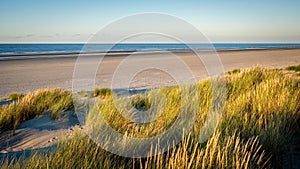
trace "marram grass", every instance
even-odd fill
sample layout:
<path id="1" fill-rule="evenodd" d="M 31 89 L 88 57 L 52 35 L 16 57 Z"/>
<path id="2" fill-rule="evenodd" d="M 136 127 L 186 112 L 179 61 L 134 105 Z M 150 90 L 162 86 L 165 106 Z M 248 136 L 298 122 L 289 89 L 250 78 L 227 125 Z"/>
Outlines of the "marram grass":
<path id="1" fill-rule="evenodd" d="M 195 90 L 195 99 L 199 99 L 199 113 L 191 131 L 184 137 L 180 143 L 166 152 L 152 157 L 131 159 L 119 156 L 106 151 L 97 145 L 82 131 L 76 131 L 74 137 L 60 142 L 55 152 L 41 153 L 34 153 L 29 157 L 20 158 L 13 161 L 4 161 L 1 168 L 281 168 L 286 156 L 290 155 L 289 150 L 299 132 L 300 102 L 300 95 L 299 82 L 295 79 L 286 76 L 279 70 L 270 70 L 257 67 L 252 69 L 243 70 L 225 75 L 226 90 L 219 92 L 216 96 L 226 95 L 225 106 L 220 120 L 214 133 L 203 143 L 198 142 L 202 127 L 212 105 L 212 84 L 210 79 L 204 80 L 192 88 L 189 90 Z M 112 97 L 99 98 L 99 103 L 88 113 L 86 124 L 93 124 L 88 121 L 96 121 L 97 113 L 101 114 L 109 125 L 119 132 L 131 137 L 149 137 L 165 131 L 174 121 L 179 113 L 180 107 L 184 106 L 184 113 L 189 113 L 191 101 L 181 97 L 179 87 L 158 89 L 166 96 L 167 101 L 163 101 L 160 95 L 150 92 L 132 97 L 131 104 L 137 109 L 142 111 L 147 110 L 160 114 L 155 121 L 141 125 L 123 117 L 118 111 L 124 111 L 126 106 L 116 109 Z M 53 89 L 66 99 L 57 98 L 56 102 L 45 103 L 40 100 L 38 106 L 29 101 L 25 102 L 26 97 L 30 97 L 33 101 L 35 97 L 45 100 L 40 95 L 43 91 L 27 95 L 16 103 L 1 108 L 0 125 L 5 126 L 11 122 L 8 117 L 15 112 L 22 115 L 23 109 L 25 113 L 38 111 L 32 117 L 49 110 L 62 111 L 69 105 L 67 101 L 69 94 L 57 89 Z M 160 105 L 161 108 L 151 108 L 151 104 Z M 51 94 L 47 93 L 47 99 Z M 85 127 L 96 127 L 91 125 Z M 154 146 L 153 151 L 157 151 Z"/>
<path id="2" fill-rule="evenodd" d="M 0 132 L 7 130 L 11 130 L 16 128 L 19 124 L 23 122 L 34 118 L 46 112 L 50 112 L 52 118 L 59 118 L 61 113 L 67 110 L 71 110 L 73 106 L 72 103 L 72 97 L 71 92 L 62 90 L 63 89 L 54 88 L 56 89 L 47 89 L 37 90 L 36 92 L 30 93 L 22 97 L 15 102 L 8 105 L 0 106 Z"/>

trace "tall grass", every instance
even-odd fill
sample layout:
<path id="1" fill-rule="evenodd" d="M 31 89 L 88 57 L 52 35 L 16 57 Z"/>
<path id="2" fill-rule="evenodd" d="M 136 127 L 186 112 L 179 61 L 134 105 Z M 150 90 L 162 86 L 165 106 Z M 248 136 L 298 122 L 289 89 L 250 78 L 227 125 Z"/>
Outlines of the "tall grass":
<path id="1" fill-rule="evenodd" d="M 230 93 L 227 103 L 223 120 L 219 126 L 224 135 L 230 135 L 237 129 L 240 133 L 240 137 L 245 138 L 249 138 L 255 135 L 258 136 L 263 147 L 268 153 L 272 155 L 272 162 L 278 166 L 282 161 L 282 157 L 285 156 L 292 140 L 292 136 L 299 130 L 296 123 L 299 118 L 300 112 L 300 91 L 298 86 L 298 82 L 293 79 L 284 76 L 280 70 L 266 70 L 261 68 L 257 68 L 253 70 L 247 70 L 236 76 L 230 76 L 227 78 L 227 82 Z"/>
<path id="2" fill-rule="evenodd" d="M 194 93 L 193 97 L 182 97 L 180 87 L 160 88 L 157 93 L 152 92 L 132 98 L 130 103 L 135 109 L 144 110 L 154 113 L 156 120 L 142 125 L 123 117 L 120 113 L 129 109 L 127 103 L 116 109 L 114 100 L 110 97 L 101 101 L 88 113 L 85 128 L 102 126 L 97 122 L 97 115 L 101 114 L 109 125 L 119 132 L 131 137 L 147 137 L 156 135 L 165 131 L 171 126 L 181 110 L 188 116 L 192 111 L 191 107 L 196 106 L 192 103 L 192 99 L 199 99 L 198 109 L 199 113 L 191 131 L 185 136 L 177 133 L 183 140 L 174 147 L 169 144 L 170 148 L 167 152 L 157 155 L 144 158 L 125 158 L 106 151 L 99 147 L 86 135 L 80 131 L 71 139 L 60 142 L 55 152 L 41 153 L 34 153 L 28 158 L 22 158 L 15 162 L 6 161 L 1 167 L 6 168 L 92 168 L 270 168 L 281 168 L 283 159 L 287 154 L 295 135 L 299 133 L 300 101 L 300 93 L 299 84 L 296 80 L 286 76 L 279 70 L 269 70 L 257 67 L 225 75 L 226 91 L 219 92 L 216 99 L 225 94 L 226 102 L 221 119 L 211 137 L 206 142 L 199 142 L 199 137 L 211 108 L 217 111 L 223 110 L 211 106 L 215 101 L 211 99 L 213 94 L 213 86 L 209 78 L 192 87 L 187 86 L 186 89 Z M 138 112 L 131 108 L 128 112 L 133 116 Z M 159 94 L 163 93 L 167 101 Z M 158 151 L 154 146 L 152 151 Z M 134 145 L 137 147 L 144 145 Z M 119 102 L 122 103 L 122 97 Z M 133 146 L 131 150 L 135 151 Z"/>
<path id="3" fill-rule="evenodd" d="M 19 124 L 25 121 L 29 120 L 46 112 L 50 112 L 52 118 L 58 118 L 62 112 L 67 110 L 71 110 L 73 106 L 72 101 L 72 96 L 70 92 L 59 89 L 43 89 L 32 93 L 29 93 L 16 101 L 16 102 L 6 105 L 0 107 L 0 132 L 7 130 L 11 130 L 16 128 Z"/>
<path id="4" fill-rule="evenodd" d="M 154 156 L 150 156 L 146 158 L 128 158 L 119 156 L 108 152 L 102 149 L 98 146 L 81 131 L 77 131 L 73 139 L 60 142 L 55 152 L 45 154 L 35 153 L 28 158 L 24 157 L 20 158 L 18 162 L 8 161 L 4 162 L 2 166 L 4 168 L 185 168 L 189 169 L 200 168 L 204 169 L 209 168 L 236 168 L 240 169 L 249 168 L 259 168 L 268 167 L 268 160 L 258 141 L 258 137 L 254 137 L 247 140 L 243 140 L 236 135 L 228 136 L 220 140 L 220 133 L 216 132 L 207 142 L 206 145 L 201 145 L 197 142 L 192 141 L 191 134 L 184 138 L 180 145 L 174 147 L 165 153 Z"/>

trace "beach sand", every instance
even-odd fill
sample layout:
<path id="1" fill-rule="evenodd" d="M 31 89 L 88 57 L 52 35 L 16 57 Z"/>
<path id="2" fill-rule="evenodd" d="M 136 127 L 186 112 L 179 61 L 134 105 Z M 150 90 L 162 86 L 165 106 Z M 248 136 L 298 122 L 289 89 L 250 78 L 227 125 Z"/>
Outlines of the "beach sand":
<path id="1" fill-rule="evenodd" d="M 47 88 L 58 87 L 66 89 L 72 89 L 72 83 L 73 73 L 76 61 L 76 57 L 60 57 L 55 58 L 26 59 L 12 60 L 0 60 L 0 98 L 6 97 L 10 93 L 15 92 L 20 93 L 24 93 L 42 88 Z M 258 65 L 271 68 L 284 68 L 290 65 L 296 65 L 300 63 L 300 49 L 273 49 L 255 50 L 222 51 L 217 51 L 224 68 L 224 72 L 238 68 L 246 68 Z M 145 70 L 136 75 L 131 82 L 131 87 L 140 88 L 145 88 L 157 85 L 158 86 L 164 85 L 166 86 L 176 84 L 175 79 L 163 72 L 155 70 Z M 115 70 L 120 63 L 129 54 L 121 54 L 112 56 L 105 57 L 98 69 L 96 76 L 96 87 L 110 87 L 111 80 Z M 184 60 L 197 78 L 196 80 L 200 80 L 208 76 L 203 64 L 193 53 L 187 52 L 179 52 L 175 54 Z M 162 63 L 169 64 L 173 56 L 165 54 L 154 53 L 152 54 L 146 54 L 147 56 L 136 57 L 135 63 L 137 64 L 150 61 L 148 58 L 157 59 Z"/>
<path id="2" fill-rule="evenodd" d="M 77 117 L 74 113 L 70 112 L 65 112 L 59 120 L 52 120 L 49 113 L 40 116 L 34 119 L 26 121 L 17 127 L 15 131 L 15 135 L 12 134 L 12 131 L 7 131 L 0 134 L 0 154 L 3 154 L 11 152 L 21 152 L 27 150 L 39 149 L 52 146 L 57 144 L 58 140 L 66 139 L 66 136 L 72 136 L 73 132 L 77 126 L 79 129 L 79 123 Z"/>
<path id="3" fill-rule="evenodd" d="M 72 80 L 76 57 L 67 57 L 65 58 L 20 59 L 18 60 L 4 60 L 0 61 L 0 96 L 4 97 L 13 92 L 20 92 L 24 93 L 29 91 L 33 91 L 37 89 L 44 88 L 59 87 L 67 89 L 72 89 Z M 16 135 L 13 136 L 11 131 L 4 132 L 0 134 L 0 159 L 6 157 L 15 155 L 19 153 L 20 155 L 26 151 L 30 154 L 31 150 L 43 150 L 43 148 L 50 147 L 56 144 L 58 140 L 71 133 L 74 128 L 78 123 L 77 117 L 67 112 L 60 120 L 51 120 L 49 113 L 23 123 L 16 129 Z M 272 68 L 284 68 L 290 65 L 296 65 L 300 63 L 300 49 L 274 49 L 272 50 L 252 50 L 230 51 L 219 51 L 218 53 L 225 71 L 241 68 L 253 67 L 257 65 Z M 131 86 L 138 88 L 146 88 L 152 85 L 171 85 L 175 83 L 174 79 L 169 75 L 158 70 L 144 70 L 131 79 Z M 96 84 L 109 87 L 109 85 L 115 69 L 127 55 L 122 54 L 113 56 L 105 57 L 98 70 L 96 76 Z M 184 61 L 197 77 L 197 80 L 207 77 L 206 69 L 203 64 L 194 54 L 185 52 L 175 53 Z M 161 54 L 150 54 L 138 56 L 134 61 L 133 65 L 158 59 L 163 64 L 171 64 L 173 55 Z"/>

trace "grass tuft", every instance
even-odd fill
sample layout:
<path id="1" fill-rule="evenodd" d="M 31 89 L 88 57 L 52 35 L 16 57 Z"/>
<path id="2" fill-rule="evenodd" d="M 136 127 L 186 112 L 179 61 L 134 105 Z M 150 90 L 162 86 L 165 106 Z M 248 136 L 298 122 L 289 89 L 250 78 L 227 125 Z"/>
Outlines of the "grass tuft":
<path id="1" fill-rule="evenodd" d="M 300 64 L 296 66 L 289 66 L 285 69 L 288 70 L 298 72 L 300 71 Z"/>
<path id="2" fill-rule="evenodd" d="M 102 89 L 96 88 L 94 91 L 94 95 L 95 97 L 99 97 L 103 99 L 111 97 L 112 92 L 111 89 L 107 88 L 100 88 Z"/>
<path id="3" fill-rule="evenodd" d="M 226 72 L 226 73 L 230 75 L 240 73 L 242 71 L 239 69 L 234 69 L 234 70 Z"/>
<path id="4" fill-rule="evenodd" d="M 7 97 L 7 100 L 18 100 L 24 97 L 24 94 L 12 93 L 8 95 L 10 96 Z"/>

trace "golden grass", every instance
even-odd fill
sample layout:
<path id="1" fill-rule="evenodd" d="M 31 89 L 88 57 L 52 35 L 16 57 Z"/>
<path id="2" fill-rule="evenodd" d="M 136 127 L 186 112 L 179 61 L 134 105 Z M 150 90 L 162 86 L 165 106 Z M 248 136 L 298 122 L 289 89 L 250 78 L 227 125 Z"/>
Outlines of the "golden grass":
<path id="1" fill-rule="evenodd" d="M 71 139 L 60 142 L 55 152 L 41 153 L 34 153 L 28 158 L 22 158 L 14 162 L 6 161 L 1 168 L 109 168 L 270 168 L 280 167 L 284 156 L 286 155 L 295 135 L 299 133 L 300 101 L 300 93 L 299 84 L 296 80 L 286 76 L 279 70 L 270 70 L 257 67 L 229 74 L 225 76 L 226 90 L 216 94 L 217 99 L 225 94 L 226 102 L 221 119 L 213 135 L 203 143 L 199 142 L 199 136 L 212 105 L 212 84 L 209 78 L 196 85 L 186 86 L 186 90 L 191 90 L 192 98 L 200 101 L 198 107 L 199 113 L 191 131 L 184 138 L 181 133 L 176 133 L 183 139 L 179 144 L 162 154 L 145 158 L 125 158 L 106 151 L 97 145 L 85 134 L 80 131 Z M 109 125 L 119 132 L 131 137 L 147 137 L 156 135 L 168 129 L 173 123 L 182 107 L 186 116 L 194 109 L 189 108 L 195 106 L 189 97 L 181 97 L 179 86 L 170 88 L 162 88 L 158 90 L 165 95 L 168 101 L 164 101 L 162 96 L 154 92 L 147 93 L 132 98 L 131 104 L 136 108 L 155 112 L 159 114 L 158 118 L 153 122 L 142 125 L 123 117 L 119 112 L 127 110 L 125 104 L 118 109 L 115 106 L 114 101 L 111 96 L 100 101 L 88 114 L 85 127 L 101 127 L 101 123 L 94 123 L 101 114 Z M 221 109 L 213 107 L 217 114 Z M 152 107 L 156 105 L 165 105 L 160 108 Z M 154 146 L 153 151 L 158 151 Z M 120 104 L 123 98 L 119 98 Z"/>
<path id="2" fill-rule="evenodd" d="M 59 89 L 43 89 L 37 91 L 33 93 L 29 93 L 19 99 L 14 103 L 6 105 L 0 107 L 0 132 L 7 130 L 15 129 L 19 124 L 25 121 L 29 120 L 46 112 L 50 112 L 53 119 L 54 118 L 58 118 L 60 114 L 64 111 L 72 109 L 72 96 L 70 92 Z"/>

